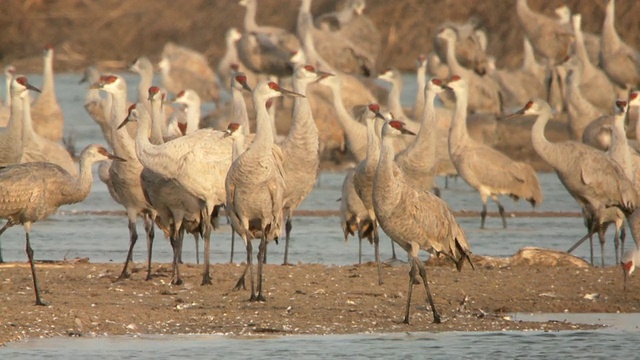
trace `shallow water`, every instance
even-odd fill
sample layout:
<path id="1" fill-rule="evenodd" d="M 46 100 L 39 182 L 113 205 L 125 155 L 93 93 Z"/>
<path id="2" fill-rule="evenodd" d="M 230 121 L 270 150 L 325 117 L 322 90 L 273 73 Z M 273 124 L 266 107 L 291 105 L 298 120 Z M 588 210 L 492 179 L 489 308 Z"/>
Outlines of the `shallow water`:
<path id="1" fill-rule="evenodd" d="M 124 261 L 129 241 L 126 216 L 122 215 L 123 208 L 112 200 L 105 185 L 96 176 L 91 193 L 84 202 L 60 208 L 62 212 L 32 227 L 32 241 L 36 259 L 56 260 L 78 257 L 89 257 L 92 262 Z M 478 254 L 496 256 L 509 256 L 524 246 L 535 246 L 566 250 L 586 232 L 580 217 L 548 217 L 508 218 L 508 229 L 502 229 L 500 218 L 488 217 L 486 224 L 488 229 L 480 230 L 478 217 L 460 217 L 458 220 L 466 232 L 473 251 Z M 338 216 L 324 217 L 294 217 L 294 227 L 289 259 L 294 262 L 338 264 L 342 265 L 357 262 L 358 240 L 353 238 L 345 244 Z M 62 74 L 56 76 L 57 96 L 65 114 L 66 133 L 75 133 L 78 150 L 90 143 L 104 143 L 100 129 L 90 118 L 83 108 L 86 85 L 79 85 L 80 74 Z M 301 210 L 338 210 L 341 187 L 344 174 L 326 172 L 321 174 L 316 187 L 300 207 Z M 535 211 L 557 211 L 577 213 L 580 209 L 553 173 L 539 174 L 545 200 Z M 449 189 L 444 189 L 444 178 L 438 178 L 438 184 L 442 190 L 442 196 L 453 210 L 481 210 L 480 196 L 459 178 L 449 180 Z M 2 253 L 5 261 L 25 261 L 23 228 L 15 226 L 2 235 Z M 212 262 L 225 262 L 229 260 L 230 241 L 230 229 L 223 218 L 221 229 L 214 233 L 212 244 Z M 161 234 L 157 233 L 153 254 L 155 261 L 170 262 L 170 247 Z M 514 202 L 509 198 L 500 199 L 508 211 L 529 211 L 532 207 L 525 201 Z M 413 99 L 415 81 L 413 75 L 406 75 L 403 101 L 409 105 Z M 144 231 L 139 220 L 138 231 L 141 240 L 135 250 L 134 259 L 141 261 L 146 258 Z M 281 262 L 284 246 L 274 244 L 269 247 L 269 255 L 273 262 Z M 185 261 L 195 262 L 195 246 L 193 241 L 185 239 Z M 130 98 L 135 98 L 138 77 L 125 72 L 124 77 L 128 81 Z M 383 233 L 381 243 L 382 258 L 391 257 L 391 242 Z M 607 265 L 615 262 L 611 234 L 605 252 Z M 589 244 L 584 244 L 573 253 L 586 259 L 589 258 Z M 364 260 L 373 259 L 373 246 L 363 244 Z M 242 242 L 237 241 L 235 260 L 243 260 Z M 40 75 L 28 75 L 29 81 L 38 87 L 42 81 Z M 489 212 L 497 211 L 495 204 L 488 202 Z M 400 258 L 405 259 L 402 249 L 397 249 Z M 117 214 L 96 213 L 101 211 L 121 212 Z M 596 258 L 599 254 L 599 246 L 596 241 Z"/>
<path id="2" fill-rule="evenodd" d="M 137 336 L 117 336 L 93 338 L 60 338 L 42 339 L 11 343 L 5 348 L 0 348 L 0 355 L 13 359 L 36 357 L 54 359 L 78 357 L 136 359 L 168 359 L 178 356 L 192 358 L 200 357 L 234 359 L 256 357 L 263 359 L 290 358 L 318 359 L 337 358 L 370 358 L 447 359 L 496 359 L 500 358 L 565 359 L 600 359 L 614 357 L 637 358 L 640 314 L 513 314 L 515 320 L 563 321 L 567 320 L 597 324 L 608 324 L 614 326 L 604 330 L 548 332 L 535 331 L 527 332 L 508 331 L 500 332 L 469 332 L 370 334 L 311 336 L 262 336 L 236 337 L 221 335 Z"/>

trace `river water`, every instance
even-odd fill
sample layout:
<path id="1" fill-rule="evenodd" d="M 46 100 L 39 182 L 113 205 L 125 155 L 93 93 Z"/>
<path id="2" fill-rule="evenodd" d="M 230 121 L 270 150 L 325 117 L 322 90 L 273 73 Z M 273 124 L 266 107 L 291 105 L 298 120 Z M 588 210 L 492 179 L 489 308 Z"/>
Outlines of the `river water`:
<path id="1" fill-rule="evenodd" d="M 42 339 L 11 344 L 0 350 L 0 358 L 66 358 L 82 356 L 135 359 L 167 358 L 176 356 L 242 358 L 257 356 L 268 358 L 299 356 L 306 358 L 374 358 L 394 356 L 405 358 L 515 358 L 602 358 L 615 356 L 638 357 L 640 331 L 635 326 L 620 326 L 620 320 L 632 321 L 634 325 L 640 323 L 639 314 L 586 314 L 569 321 L 616 324 L 608 330 L 549 333 L 535 332 L 370 334 L 362 335 L 259 337 L 239 338 L 217 335 L 114 337 L 86 339 Z M 37 260 L 61 260 L 66 258 L 87 257 L 95 263 L 124 261 L 129 242 L 126 216 L 121 214 L 122 207 L 111 199 L 105 185 L 96 176 L 92 190 L 85 202 L 61 208 L 59 213 L 47 220 L 34 224 L 30 236 Z M 479 229 L 479 217 L 461 217 L 457 220 L 466 231 L 473 253 L 494 256 L 509 256 L 526 245 L 566 250 L 586 232 L 582 220 L 578 216 L 548 217 L 513 217 L 508 219 L 508 229 L 503 229 L 499 218 L 487 217 L 487 229 Z M 357 262 L 357 239 L 344 243 L 338 216 L 302 216 L 295 218 L 289 260 L 293 262 L 345 265 Z M 63 74 L 56 76 L 57 95 L 65 114 L 66 132 L 75 132 L 78 150 L 90 143 L 104 143 L 99 127 L 89 118 L 83 107 L 86 85 L 78 85 L 79 74 Z M 340 193 L 344 173 L 321 173 L 318 184 L 301 206 L 300 210 L 338 210 Z M 577 214 L 579 209 L 554 174 L 539 174 L 545 199 L 536 212 L 559 211 Z M 444 179 L 438 179 L 443 198 L 453 210 L 481 210 L 480 196 L 460 179 L 449 181 L 449 188 L 444 189 Z M 23 229 L 17 225 L 2 235 L 2 255 L 6 261 L 26 261 Z M 230 228 L 223 219 L 221 229 L 214 233 L 212 243 L 212 262 L 229 262 Z M 158 234 L 153 253 L 154 261 L 171 262 L 170 245 Z M 506 198 L 501 201 L 508 211 L 527 211 L 531 208 L 527 202 L 514 202 Z M 279 263 L 284 253 L 281 244 L 269 246 L 269 261 Z M 183 258 L 186 262 L 195 262 L 195 247 L 193 241 L 186 240 Z M 134 260 L 143 262 L 146 257 L 144 236 L 134 251 Z M 391 241 L 382 233 L 381 252 L 383 258 L 391 257 Z M 415 83 L 409 75 L 405 80 L 407 104 L 411 101 Z M 605 247 L 607 265 L 614 264 L 613 244 L 610 237 Z M 129 84 L 130 98 L 135 96 L 136 76 L 124 74 Z M 573 253 L 589 260 L 589 247 L 586 243 Z M 373 260 L 373 248 L 365 243 L 363 260 Z M 244 259 L 242 245 L 238 240 L 236 261 Z M 37 86 L 41 83 L 41 76 L 31 75 L 28 80 Z M 399 259 L 406 259 L 403 251 L 397 248 Z M 537 315 L 543 321 L 554 317 L 550 315 Z M 489 203 L 489 211 L 497 211 L 495 204 Z M 140 220 L 137 233 L 144 234 Z M 596 257 L 600 254 L 596 241 Z M 565 317 L 575 314 L 561 314 Z"/>

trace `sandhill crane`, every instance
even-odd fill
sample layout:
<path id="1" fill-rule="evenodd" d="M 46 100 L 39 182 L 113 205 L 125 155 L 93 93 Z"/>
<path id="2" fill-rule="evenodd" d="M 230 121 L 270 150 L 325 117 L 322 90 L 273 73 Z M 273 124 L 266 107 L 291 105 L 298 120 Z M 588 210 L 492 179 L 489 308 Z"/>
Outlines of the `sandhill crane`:
<path id="1" fill-rule="evenodd" d="M 71 176 L 77 176 L 77 167 L 73 159 L 65 147 L 61 143 L 52 141 L 35 133 L 32 124 L 32 120 L 30 106 L 30 98 L 28 92 L 24 92 L 23 111 L 22 137 L 23 145 L 23 153 L 21 162 L 25 163 L 34 162 L 50 162 L 58 165 L 68 172 Z"/>
<path id="2" fill-rule="evenodd" d="M 489 196 L 496 202 L 505 229 L 507 225 L 503 207 L 498 199 L 498 195 L 507 195 L 516 200 L 522 197 L 530 202 L 532 206 L 541 203 L 543 199 L 539 182 L 535 171 L 529 164 L 515 161 L 496 150 L 484 144 L 475 141 L 468 134 L 466 125 L 468 88 L 466 82 L 454 74 L 446 88 L 452 89 L 456 96 L 456 105 L 454 117 L 449 135 L 449 154 L 460 176 L 472 187 L 479 191 L 483 204 L 480 227 L 484 228 L 486 213 L 486 202 Z"/>
<path id="3" fill-rule="evenodd" d="M 0 129 L 0 166 L 4 166 L 19 163 L 21 160 L 23 153 L 22 129 L 23 107 L 24 102 L 29 101 L 26 91 L 31 90 L 39 92 L 40 90 L 31 85 L 24 76 L 17 76 L 12 81 L 10 89 L 11 95 L 11 115 L 8 123 L 6 127 Z"/>
<path id="4" fill-rule="evenodd" d="M 480 76 L 473 71 L 463 67 L 458 63 L 455 54 L 456 44 L 456 32 L 449 28 L 445 28 L 438 33 L 437 37 L 443 39 L 447 42 L 447 62 L 453 74 L 460 76 L 466 80 L 471 91 L 469 91 L 469 111 L 496 114 L 500 114 L 503 106 L 500 93 L 500 88 L 493 78 L 486 76 Z"/>
<path id="5" fill-rule="evenodd" d="M 233 74 L 238 71 L 246 73 L 248 69 L 243 69 L 239 67 L 241 64 L 237 50 L 237 42 L 243 37 L 236 27 L 230 27 L 225 34 L 225 52 L 223 56 L 219 61 L 216 68 L 217 75 L 219 84 L 222 89 L 228 89 Z M 232 65 L 238 66 L 237 70 L 232 69 Z"/>
<path id="6" fill-rule="evenodd" d="M 136 155 L 135 145 L 129 134 L 125 131 L 118 131 L 118 127 L 127 114 L 126 107 L 127 85 L 123 78 L 115 75 L 104 75 L 91 87 L 107 92 L 112 100 L 112 107 L 110 119 L 114 151 L 117 156 L 127 160 L 126 162 L 113 162 L 109 170 L 109 183 L 113 186 L 110 190 L 117 194 L 114 198 L 124 207 L 127 214 L 130 239 L 129 250 L 121 273 L 118 279 L 123 279 L 129 276 L 127 270 L 132 258 L 132 252 L 138 237 L 136 226 L 137 215 L 142 215 L 147 239 L 148 260 L 147 265 L 147 280 L 151 279 L 151 260 L 154 231 L 153 220 L 155 216 L 155 211 L 145 198 L 141 184 L 140 176 L 143 167 Z"/>
<path id="7" fill-rule="evenodd" d="M 466 68 L 472 70 L 479 75 L 483 75 L 487 72 L 488 59 L 486 53 L 486 35 L 481 31 L 476 29 L 477 25 L 475 21 L 470 20 L 465 23 L 461 24 L 450 22 L 445 22 L 436 29 L 436 35 L 445 29 L 448 29 L 454 33 L 455 37 L 455 58 L 457 63 Z M 429 65 L 431 75 L 442 78 L 447 78 L 458 72 L 450 69 L 451 65 L 447 57 L 448 43 L 444 39 L 434 36 L 433 46 L 439 61 Z M 446 67 L 438 71 L 435 67 L 440 64 Z"/>
<path id="8" fill-rule="evenodd" d="M 575 52 L 578 63 L 578 69 L 581 73 L 580 89 L 583 96 L 591 103 L 595 106 L 608 112 L 610 111 L 611 105 L 615 100 L 615 92 L 611 82 L 603 70 L 592 64 L 587 53 L 581 28 L 581 15 L 577 14 L 572 16 L 572 25 L 575 37 Z"/>
<path id="9" fill-rule="evenodd" d="M 194 235 L 196 242 L 196 255 L 198 259 L 198 239 L 202 229 L 201 224 L 200 204 L 198 199 L 187 192 L 178 184 L 172 180 L 145 167 L 140 174 L 141 184 L 146 199 L 153 207 L 156 213 L 155 222 L 170 240 L 174 252 L 173 265 L 173 276 L 172 283 L 179 285 L 183 283 L 179 270 L 184 233 L 188 232 Z M 154 118 L 150 120 L 148 112 L 142 104 L 134 104 L 129 109 L 127 117 L 123 123 L 130 121 L 138 121 L 144 124 L 152 122 L 150 141 L 155 144 L 163 144 L 161 124 L 162 119 Z M 151 91 L 155 87 L 151 87 L 149 92 L 152 109 L 158 106 L 157 92 Z"/>
<path id="10" fill-rule="evenodd" d="M 242 0 L 238 3 L 246 8 L 244 20 L 244 34 L 237 44 L 239 57 L 244 65 L 252 71 L 256 73 L 264 73 L 277 76 L 287 76 L 291 74 L 292 68 L 289 59 L 292 53 L 300 49 L 300 43 L 295 35 L 281 28 L 269 26 L 260 26 L 256 24 L 257 0 Z"/>
<path id="11" fill-rule="evenodd" d="M 137 99 L 137 103 L 148 104 L 148 90 L 152 85 L 154 73 L 153 65 L 150 60 L 146 57 L 142 56 L 133 61 L 129 68 L 130 71 L 137 73 L 140 77 L 140 81 L 137 88 L 138 92 Z"/>
<path id="12" fill-rule="evenodd" d="M 228 125 L 227 132 L 226 136 L 231 137 L 233 141 L 232 156 L 232 162 L 234 161 L 244 152 L 245 148 L 244 144 L 245 138 L 244 129 L 242 124 L 232 122 Z M 230 263 L 233 263 L 234 250 L 235 246 L 235 232 L 232 228 L 231 246 L 230 257 Z"/>
<path id="13" fill-rule="evenodd" d="M 91 167 L 95 162 L 107 159 L 123 160 L 108 153 L 103 147 L 96 145 L 90 145 L 83 150 L 80 159 L 80 166 L 79 177 L 74 177 L 55 164 L 38 162 L 12 165 L 0 169 L 0 217 L 8 219 L 8 223 L 0 230 L 0 236 L 8 227 L 18 224 L 22 224 L 25 230 L 26 242 L 26 251 L 30 264 L 36 300 L 35 305 L 46 305 L 41 300 L 38 287 L 32 250 L 29 236 L 31 228 L 31 224 L 50 216 L 62 205 L 76 203 L 84 200 L 88 195 L 93 182 Z"/>
<path id="14" fill-rule="evenodd" d="M 375 124 L 376 118 L 385 119 L 380 112 L 380 108 L 378 104 L 369 104 L 367 110 L 365 118 L 367 130 L 367 151 L 365 159 L 360 162 L 356 167 L 353 177 L 353 185 L 368 214 L 364 221 L 371 221 L 372 233 L 375 257 L 378 273 L 378 283 L 382 286 L 382 278 L 380 264 L 378 225 L 373 205 L 373 180 L 380 150 L 379 139 L 376 130 Z M 360 244 L 362 239 L 359 237 Z"/>
<path id="15" fill-rule="evenodd" d="M 600 65 L 615 84 L 623 89 L 628 90 L 634 87 L 640 86 L 640 53 L 621 40 L 615 28 L 615 0 L 609 0 L 606 7 L 606 13 L 601 36 L 600 61 Z"/>
<path id="16" fill-rule="evenodd" d="M 640 252 L 637 246 L 629 249 L 622 254 L 621 265 L 623 270 L 624 282 L 624 289 L 626 290 L 628 280 L 640 262 Z"/>
<path id="17" fill-rule="evenodd" d="M 291 219 L 293 212 L 308 195 L 313 188 L 317 180 L 320 162 L 318 132 L 307 96 L 307 86 L 320 78 L 333 75 L 324 72 L 320 72 L 310 65 L 296 67 L 293 76 L 293 91 L 301 96 L 295 97 L 293 107 L 293 121 L 287 137 L 277 145 L 282 150 L 285 187 L 283 197 L 283 212 L 285 220 L 285 242 L 284 265 L 288 264 L 288 255 L 290 235 L 292 227 Z"/>
<path id="18" fill-rule="evenodd" d="M 283 95 L 302 96 L 291 91 L 280 88 L 277 83 L 264 81 L 259 83 L 253 91 L 253 100 L 256 111 L 257 131 L 253 143 L 233 163 L 229 169 L 226 179 L 226 203 L 233 229 L 243 238 L 247 249 L 247 266 L 238 284 L 242 283 L 247 270 L 251 270 L 251 294 L 250 301 L 265 301 L 262 291 L 262 269 L 268 241 L 279 238 L 283 221 L 283 199 L 285 188 L 283 162 L 283 154 L 280 148 L 275 145 L 268 112 L 266 108 L 266 101 L 270 98 Z M 259 236 L 261 240 L 258 255 L 257 296 L 255 291 L 252 267 L 252 249 L 251 240 Z"/>
<path id="19" fill-rule="evenodd" d="M 536 53 L 545 59 L 550 67 L 560 64 L 567 56 L 573 35 L 568 24 L 559 24 L 556 20 L 535 12 L 528 7 L 527 0 L 518 0 L 516 6 L 516 10 L 518 18 L 527 37 L 531 42 Z"/>
<path id="20" fill-rule="evenodd" d="M 34 129 L 37 134 L 53 141 L 61 141 L 64 134 L 64 116 L 61 108 L 56 98 L 53 69 L 54 48 L 50 45 L 46 45 L 44 49 L 44 64 L 42 93 L 34 102 L 32 108 L 32 114 Z"/>
<path id="21" fill-rule="evenodd" d="M 583 32 L 584 44 L 590 61 L 593 65 L 597 65 L 599 63 L 600 41 L 600 35 L 592 34 L 594 33 Z M 572 15 L 571 10 L 567 5 L 562 5 L 553 10 L 558 17 L 557 22 L 562 25 L 570 24 Z M 572 47 L 574 52 L 576 47 L 575 41 Z"/>
<path id="22" fill-rule="evenodd" d="M 532 128 L 532 137 L 533 147 L 541 158 L 553 167 L 561 182 L 578 203 L 586 214 L 588 220 L 593 218 L 588 236 L 596 231 L 596 226 L 604 222 L 603 218 L 611 218 L 607 213 L 612 206 L 618 208 L 627 216 L 633 212 L 637 206 L 637 194 L 632 183 L 627 177 L 621 167 L 606 153 L 581 143 L 573 141 L 567 141 L 552 143 L 547 140 L 544 134 L 544 129 L 551 116 L 551 108 L 543 99 L 536 99 L 527 103 L 517 114 L 530 114 L 538 116 Z"/>
<path id="23" fill-rule="evenodd" d="M 354 183 L 355 168 L 351 168 L 346 174 L 342 184 L 340 202 L 340 212 L 341 226 L 343 230 L 344 238 L 344 242 L 348 241 L 348 236 L 357 234 L 359 243 L 358 248 L 358 254 L 359 264 L 362 264 L 362 239 L 365 238 L 372 244 L 374 243 L 373 236 L 374 223 L 370 217 L 367 209 L 358 195 Z M 394 250 L 393 257 L 395 260 L 395 249 L 391 248 Z"/>
<path id="24" fill-rule="evenodd" d="M 195 90 L 204 102 L 212 101 L 218 103 L 219 101 L 219 89 L 214 71 L 211 68 L 205 56 L 194 50 L 170 42 L 165 44 L 161 57 L 161 60 L 158 65 L 161 71 L 162 77 L 162 86 L 170 92 L 176 94 L 184 89 L 189 88 Z"/>
<path id="25" fill-rule="evenodd" d="M 422 88 L 425 100 L 423 107 L 420 130 L 414 140 L 408 147 L 397 154 L 395 160 L 398 167 L 403 172 L 404 178 L 407 184 L 418 190 L 425 191 L 431 191 L 434 185 L 434 180 L 437 171 L 436 152 L 436 133 L 437 129 L 436 122 L 435 104 L 436 96 L 445 91 L 442 87 L 442 80 L 433 78 Z"/>
<path id="26" fill-rule="evenodd" d="M 457 223 L 446 203 L 431 193 L 414 189 L 405 182 L 402 173 L 394 163 L 395 153 L 393 142 L 393 138 L 405 133 L 412 134 L 400 121 L 392 120 L 384 125 L 382 132 L 382 146 L 373 184 L 373 201 L 375 212 L 382 228 L 389 237 L 407 252 L 411 269 L 409 275 L 409 287 L 404 322 L 408 324 L 411 299 L 413 285 L 416 280 L 416 272 L 420 273 L 434 317 L 434 323 L 441 323 L 440 316 L 436 309 L 427 281 L 426 270 L 418 257 L 420 249 L 428 251 L 434 255 L 444 254 L 455 262 L 458 270 L 462 268 L 464 261 L 468 260 L 473 268 L 470 256 L 470 250 L 465 233 Z"/>
<path id="27" fill-rule="evenodd" d="M 211 220 L 216 218 L 219 209 L 225 202 L 224 178 L 231 164 L 232 140 L 223 138 L 224 132 L 208 129 L 200 129 L 190 134 L 175 139 L 160 145 L 152 145 L 147 137 L 150 127 L 149 121 L 138 121 L 139 125 L 144 127 L 137 134 L 135 144 L 135 152 L 142 165 L 152 171 L 175 181 L 188 192 L 199 200 L 205 245 L 204 258 L 203 285 L 211 284 L 210 269 L 210 239 L 212 227 Z"/>
<path id="28" fill-rule="evenodd" d="M 565 78 L 566 88 L 566 97 L 565 97 L 568 121 L 567 122 L 570 138 L 575 141 L 581 141 L 587 128 L 591 122 L 603 115 L 601 111 L 587 100 L 583 95 L 580 85 L 581 81 L 581 71 L 578 69 L 569 69 Z M 592 138 L 588 134 L 586 138 Z"/>
<path id="29" fill-rule="evenodd" d="M 491 66 L 489 66 L 488 75 L 492 77 L 498 84 L 500 88 L 505 108 L 518 107 L 527 102 L 531 98 L 547 96 L 547 89 L 545 83 L 545 79 L 547 70 L 536 61 L 531 44 L 525 37 L 523 43 L 523 61 L 520 68 L 512 70 L 492 69 L 493 61 L 489 62 Z"/>
<path id="30" fill-rule="evenodd" d="M 201 115 L 201 101 L 196 91 L 191 89 L 187 89 L 179 92 L 176 96 L 174 103 L 183 106 L 185 111 L 184 115 L 174 112 L 174 116 L 171 117 L 167 125 L 166 132 L 163 136 L 168 140 L 170 140 L 193 132 L 199 128 L 199 126 Z"/>
<path id="31" fill-rule="evenodd" d="M 408 126 L 415 126 L 417 132 L 417 127 L 413 119 L 409 118 L 405 113 L 400 101 L 403 84 L 402 76 L 399 70 L 395 68 L 386 69 L 378 75 L 378 79 L 389 82 L 391 85 L 387 100 L 390 112 L 393 113 L 396 118 L 412 124 Z"/>
<path id="32" fill-rule="evenodd" d="M 424 88 L 426 84 L 427 56 L 423 54 L 420 54 L 417 59 L 416 76 L 417 87 L 416 94 L 413 106 L 412 114 L 414 119 L 418 120 L 423 119 L 423 115 L 425 100 Z"/>
<path id="33" fill-rule="evenodd" d="M 311 6 L 311 0 L 302 0 L 297 22 L 297 34 L 308 57 L 308 62 L 324 71 L 339 72 L 350 74 L 360 74 L 368 76 L 375 72 L 376 59 L 380 49 L 380 35 L 372 22 L 361 13 L 365 6 L 364 1 L 358 0 L 348 2 L 343 10 L 338 13 L 327 13 L 319 16 L 314 23 L 310 10 Z M 316 57 L 320 59 L 323 64 L 315 63 Z"/>

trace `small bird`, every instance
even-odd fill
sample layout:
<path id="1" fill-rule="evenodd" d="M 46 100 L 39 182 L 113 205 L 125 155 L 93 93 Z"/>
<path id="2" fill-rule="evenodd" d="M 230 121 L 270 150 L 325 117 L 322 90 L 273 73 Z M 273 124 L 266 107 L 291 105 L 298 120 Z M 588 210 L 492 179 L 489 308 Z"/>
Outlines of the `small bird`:
<path id="1" fill-rule="evenodd" d="M 91 165 L 97 162 L 110 159 L 124 161 L 123 159 L 109 153 L 104 147 L 97 145 L 89 145 L 83 151 L 80 158 L 79 177 L 75 177 L 59 166 L 51 163 L 41 162 L 18 164 L 0 168 L 0 218 L 8 219 L 7 223 L 0 231 L 0 235 L 11 226 L 18 224 L 22 224 L 25 230 L 26 240 L 26 249 L 31 269 L 36 301 L 35 305 L 46 305 L 40 298 L 29 235 L 32 223 L 45 219 L 54 213 L 62 205 L 71 204 L 83 201 L 88 196 L 93 180 Z"/>

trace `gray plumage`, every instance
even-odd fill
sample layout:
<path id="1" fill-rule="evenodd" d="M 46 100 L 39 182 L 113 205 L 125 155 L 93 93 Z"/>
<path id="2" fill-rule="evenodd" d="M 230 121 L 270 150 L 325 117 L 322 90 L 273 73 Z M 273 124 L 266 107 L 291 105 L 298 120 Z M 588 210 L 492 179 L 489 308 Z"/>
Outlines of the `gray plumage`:
<path id="1" fill-rule="evenodd" d="M 113 187 L 112 191 L 116 194 L 115 198 L 124 207 L 127 214 L 130 237 L 129 251 L 122 271 L 118 279 L 128 278 L 128 266 L 132 259 L 132 252 L 138 237 L 136 226 L 137 215 L 142 215 L 144 222 L 144 226 L 147 237 L 147 250 L 148 254 L 147 265 L 147 280 L 151 279 L 151 258 L 154 235 L 153 219 L 155 215 L 155 211 L 145 198 L 141 184 L 140 175 L 143 168 L 136 154 L 134 141 L 126 131 L 118 131 L 118 125 L 127 116 L 126 107 L 127 86 L 123 78 L 113 75 L 102 76 L 92 87 L 105 91 L 111 98 L 112 107 L 110 117 L 111 132 L 115 154 L 127 162 L 113 162 L 109 170 L 109 179 Z"/>
<path id="2" fill-rule="evenodd" d="M 76 203 L 85 199 L 89 193 L 93 181 L 91 167 L 93 163 L 115 157 L 99 145 L 90 145 L 83 150 L 80 159 L 80 168 L 79 177 L 72 176 L 65 170 L 55 164 L 39 162 L 33 163 L 18 164 L 0 168 L 0 218 L 8 219 L 7 223 L 0 231 L 0 235 L 8 228 L 13 225 L 22 224 L 25 230 L 27 253 L 31 269 L 36 300 L 36 305 L 44 305 L 40 298 L 33 258 L 33 251 L 30 245 L 29 235 L 32 223 L 46 218 L 53 214 L 62 205 Z"/>
<path id="3" fill-rule="evenodd" d="M 137 88 L 137 103 L 148 104 L 148 90 L 152 85 L 154 73 L 154 69 L 153 65 L 150 60 L 146 56 L 142 56 L 133 61 L 129 68 L 130 71 L 137 73 L 140 77 L 140 81 Z"/>
<path id="4" fill-rule="evenodd" d="M 64 133 L 64 116 L 61 108 L 57 100 L 55 90 L 53 68 L 53 63 L 54 51 L 52 47 L 47 45 L 44 50 L 44 66 L 42 92 L 39 97 L 35 100 L 32 107 L 33 127 L 36 133 L 43 137 L 59 143 L 63 139 Z"/>
<path id="5" fill-rule="evenodd" d="M 438 33 L 437 37 L 447 41 L 447 64 L 449 65 L 452 75 L 460 76 L 466 80 L 470 89 L 468 103 L 469 111 L 473 113 L 479 112 L 482 113 L 499 114 L 502 112 L 503 106 L 499 87 L 496 81 L 491 77 L 487 75 L 479 75 L 475 72 L 466 68 L 459 64 L 455 56 L 457 34 L 451 28 L 445 28 Z"/>
<path id="6" fill-rule="evenodd" d="M 628 89 L 640 86 L 640 55 L 637 50 L 632 48 L 627 44 L 621 40 L 615 28 L 615 0 L 609 0 L 606 9 L 606 13 L 601 36 L 600 60 L 600 64 L 611 80 L 618 86 L 624 89 Z"/>
<path id="7" fill-rule="evenodd" d="M 567 122 L 570 138 L 575 141 L 592 142 L 595 136 L 590 134 L 596 131 L 599 132 L 592 123 L 598 118 L 604 115 L 602 111 L 589 102 L 582 94 L 581 85 L 581 70 L 570 67 L 565 79 L 566 89 L 566 96 Z M 582 139 L 589 139 L 585 141 Z M 591 128 L 587 131 L 590 126 Z"/>
<path id="8" fill-rule="evenodd" d="M 547 60 L 547 65 L 552 66 L 562 63 L 568 54 L 573 35 L 571 30 L 568 24 L 559 24 L 556 20 L 535 12 L 528 7 L 527 0 L 518 0 L 516 6 L 517 15 L 526 36 L 530 41 L 536 53 L 540 56 Z"/>
<path id="9" fill-rule="evenodd" d="M 535 170 L 527 163 L 514 161 L 502 153 L 482 143 L 474 141 L 468 134 L 466 124 L 467 110 L 467 95 L 469 90 L 465 81 L 454 75 L 448 85 L 454 92 L 456 96 L 456 107 L 454 117 L 449 135 L 449 154 L 459 174 L 468 184 L 479 192 L 483 203 L 483 208 L 481 214 L 481 228 L 484 228 L 486 213 L 486 203 L 489 196 L 497 203 L 504 227 L 506 228 L 506 220 L 503 207 L 498 199 L 498 195 L 507 195 L 516 200 L 523 198 L 530 202 L 533 206 L 542 202 L 543 197 L 538 179 Z"/>
<path id="10" fill-rule="evenodd" d="M 318 176 L 320 161 L 318 132 L 309 102 L 306 96 L 307 85 L 323 76 L 329 75 L 317 72 L 313 66 L 297 66 L 293 75 L 293 91 L 305 97 L 295 97 L 293 107 L 293 121 L 287 137 L 278 145 L 282 151 L 285 187 L 283 198 L 283 210 L 285 221 L 285 245 L 284 264 L 288 264 L 288 255 L 290 235 L 292 227 L 291 219 L 293 212 L 309 194 L 315 185 Z"/>
<path id="11" fill-rule="evenodd" d="M 552 143 L 547 140 L 544 134 L 544 129 L 551 116 L 551 110 L 549 106 L 544 100 L 537 99 L 529 102 L 519 113 L 539 115 L 532 128 L 532 137 L 533 147 L 541 158 L 554 168 L 561 182 L 586 213 L 588 218 L 597 219 L 592 224 L 597 224 L 601 222 L 609 208 L 615 207 L 620 209 L 627 216 L 637 208 L 637 195 L 632 182 L 628 179 L 623 170 L 608 154 L 584 144 L 573 141 L 567 141 Z M 590 232 L 594 231 L 593 227 Z"/>
<path id="12" fill-rule="evenodd" d="M 0 129 L 0 166 L 16 164 L 20 162 L 23 154 L 23 136 L 22 132 L 23 112 L 24 103 L 29 101 L 27 94 L 28 89 L 36 91 L 40 91 L 28 83 L 26 77 L 18 76 L 12 80 L 10 88 L 11 98 L 11 113 L 9 121 L 6 127 Z"/>
<path id="13" fill-rule="evenodd" d="M 382 133 L 382 146 L 373 184 L 373 204 L 380 225 L 387 235 L 408 253 L 411 270 L 409 276 L 409 289 L 404 322 L 409 324 L 409 312 L 413 285 L 418 271 L 425 287 L 433 314 L 435 323 L 440 323 L 441 319 L 436 309 L 429 287 L 424 266 L 418 257 L 419 250 L 425 250 L 436 256 L 441 254 L 451 258 L 460 270 L 466 259 L 473 266 L 470 259 L 470 250 L 465 233 L 457 223 L 446 203 L 432 193 L 414 189 L 405 182 L 402 172 L 394 162 L 395 153 L 393 143 L 393 138 L 408 132 L 401 122 L 393 120 L 385 124 Z"/>
<path id="14" fill-rule="evenodd" d="M 230 167 L 226 177 L 226 205 L 230 216 L 232 227 L 243 239 L 247 248 L 247 265 L 243 274 L 239 281 L 238 286 L 242 283 L 247 270 L 251 270 L 251 301 L 264 301 L 265 297 L 262 291 L 262 269 L 268 241 L 273 240 L 279 237 L 283 223 L 283 199 L 285 188 L 282 151 L 275 144 L 269 116 L 266 106 L 266 100 L 289 92 L 282 89 L 275 83 L 263 81 L 257 85 L 253 92 L 253 100 L 256 113 L 257 131 L 253 142 L 246 151 L 237 158 Z M 257 294 L 255 289 L 252 268 L 252 249 L 251 240 L 257 238 L 261 239 L 258 255 Z"/>
<path id="15" fill-rule="evenodd" d="M 457 63 L 466 68 L 471 70 L 480 75 L 484 75 L 487 71 L 488 59 L 486 53 L 486 34 L 481 30 L 477 29 L 477 22 L 470 20 L 462 24 L 450 22 L 445 22 L 436 29 L 436 34 L 445 29 L 449 29 L 455 33 L 455 58 Z M 446 40 L 435 36 L 433 42 L 434 49 L 440 61 L 438 63 L 451 66 L 448 62 L 447 54 L 448 48 L 448 44 Z M 439 74 L 446 78 L 456 73 L 448 69 L 447 73 Z M 436 75 L 435 71 L 431 74 Z"/>

